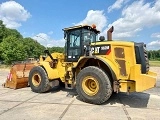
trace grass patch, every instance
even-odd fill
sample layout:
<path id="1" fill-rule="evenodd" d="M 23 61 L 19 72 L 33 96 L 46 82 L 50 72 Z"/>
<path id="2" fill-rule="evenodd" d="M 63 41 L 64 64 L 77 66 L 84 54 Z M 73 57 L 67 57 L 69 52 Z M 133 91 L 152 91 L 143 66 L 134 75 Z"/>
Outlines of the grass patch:
<path id="1" fill-rule="evenodd" d="M 150 66 L 160 67 L 160 61 L 149 61 Z"/>

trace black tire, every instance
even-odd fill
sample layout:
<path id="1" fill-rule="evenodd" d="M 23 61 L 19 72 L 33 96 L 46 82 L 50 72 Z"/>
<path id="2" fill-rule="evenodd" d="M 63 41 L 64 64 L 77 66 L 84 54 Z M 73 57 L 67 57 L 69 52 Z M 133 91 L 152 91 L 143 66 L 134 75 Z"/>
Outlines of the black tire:
<path id="1" fill-rule="evenodd" d="M 108 100 L 110 97 L 112 93 L 112 88 L 109 76 L 101 69 L 97 67 L 93 66 L 88 66 L 90 67 L 87 67 L 81 70 L 77 77 L 76 82 L 76 89 L 79 96 L 84 102 L 86 102 L 94 104 L 101 104 Z M 91 87 L 88 87 L 89 92 L 87 93 L 85 89 L 86 88 L 87 79 L 89 80 L 91 79 L 86 76 L 90 76 L 94 78 L 98 84 L 98 89 L 95 93 L 93 92 L 94 93 L 93 95 L 91 91 L 91 94 L 87 94 L 90 92 L 89 88 Z M 88 81 L 91 85 L 93 83 L 90 83 L 95 80 L 91 80 L 91 82 Z M 83 84 L 84 83 L 86 84 Z M 85 85 L 85 88 L 84 87 Z M 94 88 L 95 90 L 95 87 Z"/>
<path id="2" fill-rule="evenodd" d="M 144 50 L 144 54 L 146 66 L 146 73 L 148 73 L 149 69 L 150 64 L 149 66 L 149 64 L 148 53 L 146 49 L 145 45 L 143 46 Z"/>
<path id="3" fill-rule="evenodd" d="M 40 66 L 36 66 L 32 68 L 29 74 L 29 84 L 33 92 L 40 93 L 47 92 L 51 87 L 50 88 L 48 77 L 45 70 L 41 67 Z"/>

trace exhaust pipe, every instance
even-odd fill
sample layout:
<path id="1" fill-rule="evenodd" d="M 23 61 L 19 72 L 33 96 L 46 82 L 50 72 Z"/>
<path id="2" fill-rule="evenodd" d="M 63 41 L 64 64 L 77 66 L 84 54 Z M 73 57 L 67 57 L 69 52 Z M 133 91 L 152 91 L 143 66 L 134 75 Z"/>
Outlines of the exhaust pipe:
<path id="1" fill-rule="evenodd" d="M 112 26 L 107 32 L 107 39 L 108 41 L 112 41 L 112 32 L 114 31 L 114 27 Z"/>

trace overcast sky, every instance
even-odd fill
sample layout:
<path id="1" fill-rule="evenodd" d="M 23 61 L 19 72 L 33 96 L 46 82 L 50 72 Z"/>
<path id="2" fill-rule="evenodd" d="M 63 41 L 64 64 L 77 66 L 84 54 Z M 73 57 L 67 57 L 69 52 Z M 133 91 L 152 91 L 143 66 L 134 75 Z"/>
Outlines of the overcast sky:
<path id="1" fill-rule="evenodd" d="M 91 25 L 96 23 L 97 29 L 101 30 L 101 35 L 106 36 L 106 32 L 108 28 L 109 28 L 113 25 L 115 29 L 113 35 L 113 39 L 118 40 L 122 40 L 139 42 L 143 42 L 147 44 L 148 49 L 160 49 L 160 0 L 93 0 L 81 0 L 77 1 L 73 0 L 58 0 L 60 1 L 52 0 L 0 0 L 0 19 L 3 20 L 7 27 L 16 29 L 25 37 L 31 37 L 37 40 L 42 44 L 49 47 L 54 46 L 64 46 L 63 33 L 62 28 L 69 27 L 74 25 L 85 24 Z M 41 37 L 35 37 L 39 35 Z"/>

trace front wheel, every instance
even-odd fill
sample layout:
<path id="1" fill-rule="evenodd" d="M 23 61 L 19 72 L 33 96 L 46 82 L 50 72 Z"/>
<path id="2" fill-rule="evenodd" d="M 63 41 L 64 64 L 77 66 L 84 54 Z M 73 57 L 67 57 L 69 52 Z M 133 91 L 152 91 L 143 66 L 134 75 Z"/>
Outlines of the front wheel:
<path id="1" fill-rule="evenodd" d="M 87 102 L 95 104 L 101 104 L 108 100 L 110 97 L 112 93 L 112 88 L 109 76 L 101 69 L 97 67 L 93 66 L 89 66 L 81 70 L 77 77 L 76 82 L 76 89 L 79 96 L 84 102 Z"/>
<path id="2" fill-rule="evenodd" d="M 42 93 L 48 91 L 50 88 L 49 82 L 46 72 L 43 68 L 39 66 L 36 66 L 32 68 L 29 74 L 29 84 L 33 92 L 40 93 Z"/>

